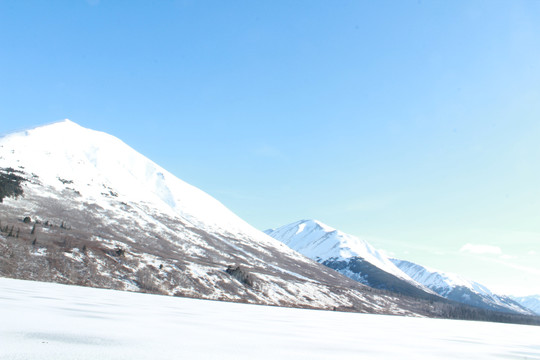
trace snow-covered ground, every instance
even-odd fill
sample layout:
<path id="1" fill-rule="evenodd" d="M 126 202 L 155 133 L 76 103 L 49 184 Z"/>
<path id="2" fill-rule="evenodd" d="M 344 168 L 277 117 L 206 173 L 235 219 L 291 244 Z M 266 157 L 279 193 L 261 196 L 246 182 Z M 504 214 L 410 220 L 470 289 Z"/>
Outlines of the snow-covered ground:
<path id="1" fill-rule="evenodd" d="M 471 322 L 295 309 L 160 296 L 0 278 L 0 359 L 263 359 L 502 359 L 540 359 L 540 327 L 476 322 Z"/>

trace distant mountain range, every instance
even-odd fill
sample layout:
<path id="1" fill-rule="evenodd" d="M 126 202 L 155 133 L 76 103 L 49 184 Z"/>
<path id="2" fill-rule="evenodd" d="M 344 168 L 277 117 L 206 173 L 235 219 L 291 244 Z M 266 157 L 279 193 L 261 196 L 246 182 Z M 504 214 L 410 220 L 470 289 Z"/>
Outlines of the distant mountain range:
<path id="1" fill-rule="evenodd" d="M 412 298 L 397 298 L 371 289 L 302 255 L 246 223 L 211 196 L 184 182 L 111 135 L 83 128 L 70 120 L 0 137 L 0 276 L 210 299 L 277 305 L 394 314 L 436 314 L 434 310 Z"/>
<path id="2" fill-rule="evenodd" d="M 540 295 L 530 295 L 532 296 L 518 297 L 512 297 L 513 301 L 514 300 L 523 306 L 533 311 L 535 314 L 540 315 Z"/>
<path id="3" fill-rule="evenodd" d="M 330 227 L 317 220 L 302 220 L 279 228 L 264 231 L 269 235 L 304 255 L 343 274 L 352 279 L 374 288 L 387 290 L 422 298 L 433 298 L 437 294 L 415 281 L 391 262 L 387 257 L 363 240 Z"/>
<path id="4" fill-rule="evenodd" d="M 507 296 L 494 294 L 486 287 L 476 282 L 468 280 L 458 275 L 435 270 L 404 260 L 391 259 L 394 264 L 416 281 L 432 290 L 445 298 L 466 304 L 482 308 L 500 311 L 507 311 L 521 313 L 530 313 L 530 309 L 526 309 L 519 303 Z"/>
<path id="5" fill-rule="evenodd" d="M 440 296 L 438 290 L 419 281 L 415 277 L 367 243 L 315 221 L 299 222 L 272 232 L 280 241 L 252 227 L 211 196 L 179 179 L 113 136 L 84 128 L 68 120 L 0 137 L 0 276 L 177 296 L 283 306 L 401 315 L 484 320 L 540 324 L 540 319 L 519 315 L 515 308 L 508 308 L 508 314 L 495 313 L 459 304 Z"/>
<path id="6" fill-rule="evenodd" d="M 337 230 L 317 220 L 301 220 L 275 229 L 265 230 L 266 233 L 304 255 L 309 257 L 361 283 L 380 289 L 385 289 L 414 296 L 426 298 L 426 293 L 439 295 L 444 298 L 484 309 L 523 314 L 531 314 L 531 309 L 526 308 L 519 303 L 509 297 L 494 294 L 484 286 L 476 282 L 467 280 L 457 275 L 434 270 L 408 261 L 388 258 L 364 240 Z"/>

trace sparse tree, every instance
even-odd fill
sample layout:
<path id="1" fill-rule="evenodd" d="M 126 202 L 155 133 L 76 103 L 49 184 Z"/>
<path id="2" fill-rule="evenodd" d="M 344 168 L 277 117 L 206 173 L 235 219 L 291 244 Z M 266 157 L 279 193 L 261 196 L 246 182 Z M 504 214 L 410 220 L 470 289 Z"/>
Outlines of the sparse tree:
<path id="1" fill-rule="evenodd" d="M 141 269 L 137 271 L 136 276 L 136 280 L 138 285 L 140 289 L 146 292 L 155 293 L 159 293 L 160 291 L 159 285 L 157 285 L 154 281 L 154 279 L 151 272 L 147 269 Z"/>

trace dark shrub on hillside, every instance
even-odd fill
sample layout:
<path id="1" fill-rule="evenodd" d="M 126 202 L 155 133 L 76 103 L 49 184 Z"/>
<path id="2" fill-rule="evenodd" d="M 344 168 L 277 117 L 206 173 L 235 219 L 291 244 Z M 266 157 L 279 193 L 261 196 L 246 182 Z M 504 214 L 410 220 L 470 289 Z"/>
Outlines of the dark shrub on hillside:
<path id="1" fill-rule="evenodd" d="M 11 168 L 0 168 L 0 203 L 2 203 L 4 198 L 8 197 L 17 198 L 23 194 L 23 190 L 21 185 L 26 179 L 17 174 L 23 174 L 19 171 L 15 170 Z"/>
<path id="2" fill-rule="evenodd" d="M 253 285 L 253 280 L 250 274 L 244 269 L 239 266 L 237 266 L 229 265 L 225 271 L 225 272 L 229 274 L 237 280 L 247 286 L 252 287 Z"/>

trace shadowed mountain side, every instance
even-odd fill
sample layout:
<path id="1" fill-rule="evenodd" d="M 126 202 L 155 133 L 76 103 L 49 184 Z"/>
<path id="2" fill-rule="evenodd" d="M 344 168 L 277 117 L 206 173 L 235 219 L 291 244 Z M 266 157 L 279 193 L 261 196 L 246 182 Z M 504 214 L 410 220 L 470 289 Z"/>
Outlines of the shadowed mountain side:
<path id="1" fill-rule="evenodd" d="M 386 290 L 413 297 L 431 300 L 439 300 L 441 297 L 426 292 L 411 284 L 377 267 L 365 260 L 359 257 L 354 257 L 343 260 L 333 260 L 331 259 L 323 261 L 322 264 L 331 268 L 347 276 L 352 279 L 377 289 Z"/>
<path id="2" fill-rule="evenodd" d="M 395 259 L 391 259 L 393 263 L 415 280 L 440 295 L 451 300 L 480 308 L 512 313 L 533 314 L 530 310 L 520 304 L 508 296 L 495 294 L 482 284 L 464 278 L 458 275 L 431 269 L 409 261 Z"/>

